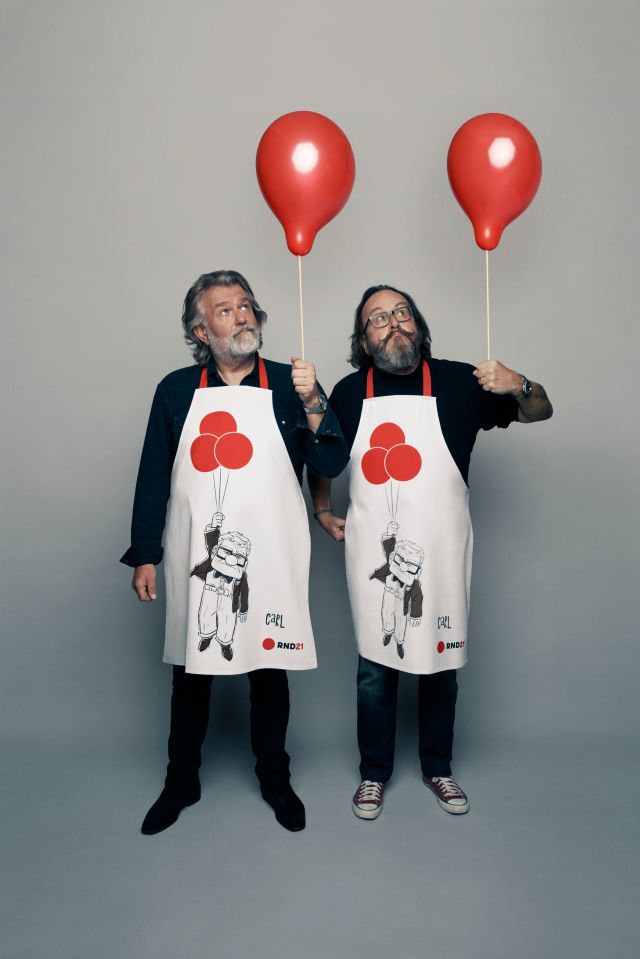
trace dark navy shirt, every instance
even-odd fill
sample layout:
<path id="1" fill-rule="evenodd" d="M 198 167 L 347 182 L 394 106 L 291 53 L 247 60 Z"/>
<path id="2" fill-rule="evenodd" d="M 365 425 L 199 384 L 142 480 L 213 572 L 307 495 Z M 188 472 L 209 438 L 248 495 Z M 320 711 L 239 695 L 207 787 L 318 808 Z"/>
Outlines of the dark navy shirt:
<path id="1" fill-rule="evenodd" d="M 202 367 L 191 366 L 170 373 L 158 385 L 153 401 L 141 457 L 134 500 L 130 547 L 120 561 L 132 567 L 144 564 L 158 564 L 162 558 L 163 552 L 161 543 L 164 530 L 167 504 L 170 495 L 171 473 L 181 434 L 194 393 L 199 386 Z M 342 471 L 348 461 L 349 453 L 336 417 L 329 406 L 316 433 L 309 429 L 301 401 L 292 384 L 290 365 L 265 360 L 269 388 L 272 392 L 274 414 L 298 481 L 301 485 L 304 465 L 313 473 L 333 478 Z M 208 367 L 209 389 L 227 386 L 211 361 Z M 256 363 L 254 368 L 242 381 L 243 386 L 260 388 Z"/>
<path id="2" fill-rule="evenodd" d="M 446 444 L 463 478 L 467 484 L 470 458 L 478 431 L 499 427 L 505 428 L 518 418 L 518 403 L 512 396 L 495 394 L 484 390 L 473 375 L 474 367 L 467 363 L 430 358 L 428 362 L 431 375 L 432 395 L 436 398 L 438 415 Z M 357 371 L 340 380 L 331 394 L 330 403 L 338 419 L 348 446 L 352 446 L 359 425 L 362 403 L 366 397 L 366 369 Z M 420 364 L 413 373 L 406 375 L 392 374 L 374 368 L 374 396 L 422 395 L 422 368 Z"/>

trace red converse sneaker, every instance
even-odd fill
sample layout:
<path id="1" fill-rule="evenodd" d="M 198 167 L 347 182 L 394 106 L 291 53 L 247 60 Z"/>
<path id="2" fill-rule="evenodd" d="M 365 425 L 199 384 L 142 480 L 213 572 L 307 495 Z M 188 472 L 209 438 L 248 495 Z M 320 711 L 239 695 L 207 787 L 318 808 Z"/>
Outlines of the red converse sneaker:
<path id="1" fill-rule="evenodd" d="M 452 814 L 463 814 L 468 812 L 469 808 L 468 797 L 458 784 L 453 777 L 428 777 L 424 775 L 422 777 L 423 782 L 436 796 L 438 804 L 446 811 Z"/>
<path id="2" fill-rule="evenodd" d="M 383 795 L 385 784 L 380 782 L 363 780 L 360 784 L 353 797 L 352 806 L 355 815 L 362 819 L 372 820 L 378 817 L 382 811 L 383 805 Z"/>

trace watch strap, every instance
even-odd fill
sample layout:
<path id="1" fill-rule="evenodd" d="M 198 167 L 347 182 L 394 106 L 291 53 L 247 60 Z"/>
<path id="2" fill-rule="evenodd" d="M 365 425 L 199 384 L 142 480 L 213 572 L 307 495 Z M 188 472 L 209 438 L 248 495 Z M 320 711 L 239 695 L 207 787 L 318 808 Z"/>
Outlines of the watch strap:
<path id="1" fill-rule="evenodd" d="M 522 386 L 520 391 L 517 397 L 518 399 L 525 398 L 530 398 L 532 391 L 532 384 L 527 377 L 522 373 Z"/>
<path id="2" fill-rule="evenodd" d="M 320 399 L 318 404 L 312 407 L 303 406 L 303 409 L 306 414 L 322 413 L 326 411 L 328 405 L 327 400 L 325 396 L 321 395 Z"/>

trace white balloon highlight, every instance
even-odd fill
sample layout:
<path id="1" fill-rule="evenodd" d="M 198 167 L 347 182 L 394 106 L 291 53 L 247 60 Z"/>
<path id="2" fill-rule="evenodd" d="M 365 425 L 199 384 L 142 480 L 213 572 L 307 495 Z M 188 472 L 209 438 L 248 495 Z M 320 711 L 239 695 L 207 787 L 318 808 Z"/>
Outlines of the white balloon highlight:
<path id="1" fill-rule="evenodd" d="M 491 165 L 497 168 L 503 168 L 509 165 L 515 156 L 516 148 L 512 140 L 508 137 L 498 137 L 493 140 L 488 150 L 488 154 Z"/>
<path id="2" fill-rule="evenodd" d="M 297 145 L 292 156 L 292 161 L 295 168 L 298 172 L 304 173 L 308 173 L 312 171 L 318 163 L 319 155 L 318 151 L 314 144 L 310 142 L 302 142 Z"/>

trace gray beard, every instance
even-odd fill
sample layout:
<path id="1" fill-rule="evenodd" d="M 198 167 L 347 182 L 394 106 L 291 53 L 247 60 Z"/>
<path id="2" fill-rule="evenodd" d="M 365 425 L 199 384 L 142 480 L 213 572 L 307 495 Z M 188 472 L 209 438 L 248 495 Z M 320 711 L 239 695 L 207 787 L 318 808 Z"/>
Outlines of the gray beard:
<path id="1" fill-rule="evenodd" d="M 415 366 L 419 360 L 421 345 L 419 336 L 408 338 L 405 334 L 401 334 L 402 338 L 389 345 L 384 341 L 375 347 L 369 345 L 370 353 L 374 366 L 386 372 L 393 373 L 398 373 Z"/>
<path id="2" fill-rule="evenodd" d="M 245 341 L 241 347 L 240 340 L 240 335 L 236 334 L 225 338 L 215 336 L 207 327 L 208 343 L 215 361 L 225 364 L 232 364 L 253 354 L 262 347 L 262 332 L 258 329 L 248 328 L 241 334 Z"/>

